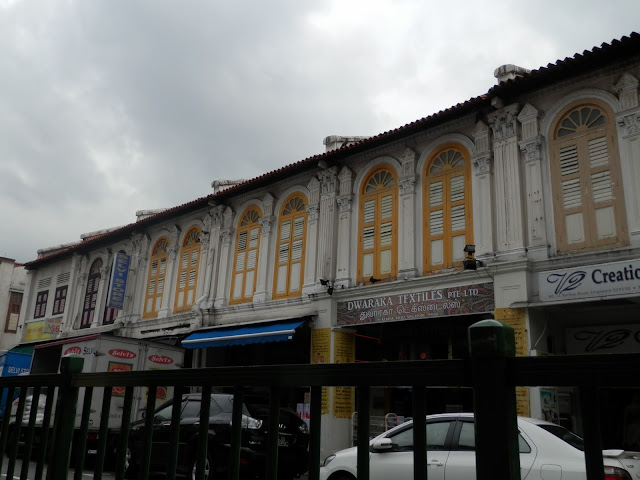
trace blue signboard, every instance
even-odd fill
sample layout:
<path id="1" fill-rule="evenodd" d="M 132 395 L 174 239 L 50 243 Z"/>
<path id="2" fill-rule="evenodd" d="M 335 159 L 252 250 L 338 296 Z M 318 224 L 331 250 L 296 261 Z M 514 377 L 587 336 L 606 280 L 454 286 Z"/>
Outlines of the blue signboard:
<path id="1" fill-rule="evenodd" d="M 117 253 L 114 260 L 111 278 L 111 282 L 108 294 L 107 303 L 107 307 L 122 310 L 124 306 L 125 293 L 130 261 L 130 256 L 122 253 Z"/>

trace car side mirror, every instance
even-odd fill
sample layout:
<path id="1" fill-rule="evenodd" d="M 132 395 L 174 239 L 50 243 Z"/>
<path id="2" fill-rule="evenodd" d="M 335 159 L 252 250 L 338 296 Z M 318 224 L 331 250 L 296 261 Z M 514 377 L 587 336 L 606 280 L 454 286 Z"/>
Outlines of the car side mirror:
<path id="1" fill-rule="evenodd" d="M 371 446 L 372 451 L 376 452 L 380 452 L 392 450 L 394 448 L 394 444 L 390 438 L 382 438 L 373 442 Z"/>

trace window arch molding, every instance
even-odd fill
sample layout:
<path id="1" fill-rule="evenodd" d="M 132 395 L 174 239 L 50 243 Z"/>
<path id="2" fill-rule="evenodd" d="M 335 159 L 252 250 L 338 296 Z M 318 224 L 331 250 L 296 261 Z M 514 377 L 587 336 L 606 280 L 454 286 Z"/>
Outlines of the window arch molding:
<path id="1" fill-rule="evenodd" d="M 544 172 L 547 182 L 550 201 L 546 210 L 557 253 L 563 254 L 625 246 L 629 243 L 620 152 L 620 143 L 615 113 L 620 104 L 609 93 L 595 90 L 601 94 L 593 97 L 585 97 L 586 90 L 567 97 L 557 104 L 545 118 L 544 128 L 547 138 L 549 158 Z M 603 101 L 603 97 L 612 101 Z"/>
<path id="2" fill-rule="evenodd" d="M 369 283 L 371 277 L 378 279 L 394 279 L 398 272 L 398 254 L 397 247 L 402 241 L 402 233 L 399 227 L 399 214 L 400 208 L 398 199 L 399 193 L 398 183 L 402 169 L 400 163 L 391 156 L 377 157 L 358 173 L 354 183 L 355 201 L 353 229 L 353 238 L 357 239 L 355 245 L 356 255 L 353 256 L 353 265 L 357 283 Z M 365 221 L 365 214 L 364 210 L 367 206 L 368 196 L 364 192 L 367 183 L 375 174 L 384 170 L 388 171 L 394 179 L 394 185 L 389 191 L 392 195 L 391 215 L 388 220 L 380 218 L 381 206 L 379 202 L 381 198 L 377 199 L 375 206 L 376 217 L 374 239 L 373 250 L 365 245 L 364 230 L 368 222 L 370 228 L 375 224 Z M 392 223 L 390 238 L 391 243 L 387 246 L 387 240 L 382 240 L 381 235 L 385 235 L 377 228 L 390 222 Z M 380 256 L 381 248 L 390 252 L 383 262 Z M 373 262 L 370 269 L 369 262 Z M 381 268 L 382 262 L 386 264 Z"/>
<path id="3" fill-rule="evenodd" d="M 275 232 L 273 290 L 273 299 L 295 297 L 302 295 L 302 286 L 304 282 L 305 262 L 306 257 L 308 217 L 306 209 L 309 204 L 309 196 L 298 189 L 289 189 L 290 193 L 281 196 L 276 205 L 277 218 L 274 227 Z"/>
<path id="4" fill-rule="evenodd" d="M 229 290 L 229 305 L 252 302 L 255 291 L 261 254 L 269 253 L 260 251 L 260 243 L 262 232 L 260 221 L 264 215 L 263 203 L 255 200 L 246 203 L 235 217 L 233 225 L 235 233 L 233 243 L 234 247 L 231 259 L 231 278 Z"/>
<path id="5" fill-rule="evenodd" d="M 582 89 L 571 93 L 563 97 L 559 100 L 545 113 L 540 122 L 540 132 L 544 135 L 547 140 L 553 138 L 553 126 L 562 112 L 567 109 L 572 105 L 583 101 L 587 102 L 595 100 L 603 103 L 615 114 L 621 112 L 620 102 L 613 94 L 599 89 Z"/>
<path id="6" fill-rule="evenodd" d="M 188 310 L 194 304 L 197 297 L 197 290 L 201 273 L 200 267 L 203 252 L 201 246 L 201 241 L 203 234 L 203 230 L 201 222 L 191 222 L 180 237 L 177 247 L 175 285 L 175 291 L 173 311 L 178 312 Z"/>
<path id="7" fill-rule="evenodd" d="M 416 167 L 416 171 L 419 176 L 419 181 L 421 184 L 424 180 L 422 174 L 425 168 L 425 164 L 431 159 L 435 152 L 441 149 L 448 144 L 458 144 L 466 149 L 471 158 L 475 152 L 475 144 L 471 139 L 464 135 L 455 133 L 451 133 L 443 136 L 432 142 L 423 150 L 419 157 Z"/>

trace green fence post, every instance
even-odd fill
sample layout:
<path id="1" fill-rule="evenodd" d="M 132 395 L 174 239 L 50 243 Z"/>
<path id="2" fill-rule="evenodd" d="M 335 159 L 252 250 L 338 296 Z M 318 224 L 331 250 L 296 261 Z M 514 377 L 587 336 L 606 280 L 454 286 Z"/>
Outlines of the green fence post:
<path id="1" fill-rule="evenodd" d="M 471 325 L 468 330 L 470 354 L 472 366 L 474 397 L 476 450 L 476 472 L 478 480 L 515 480 L 520 478 L 520 472 L 515 387 L 509 383 L 509 359 L 515 357 L 515 348 L 514 329 L 495 320 L 484 320 Z"/>
<path id="2" fill-rule="evenodd" d="M 71 378 L 73 374 L 81 373 L 83 368 L 84 360 L 80 355 L 73 355 L 63 356 L 61 360 L 60 370 L 62 377 L 62 382 L 58 395 L 54 425 L 54 451 L 51 463 L 47 471 L 47 480 L 66 479 L 68 474 L 74 431 L 75 420 L 79 389 L 71 385 Z"/>

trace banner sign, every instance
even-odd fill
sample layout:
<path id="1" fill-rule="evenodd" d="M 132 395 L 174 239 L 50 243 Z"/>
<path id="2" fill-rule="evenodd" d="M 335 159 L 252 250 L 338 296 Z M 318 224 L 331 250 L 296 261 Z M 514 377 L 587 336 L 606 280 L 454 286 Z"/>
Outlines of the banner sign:
<path id="1" fill-rule="evenodd" d="M 599 297 L 640 295 L 640 260 L 626 261 L 550 271 L 539 273 L 538 280 L 540 301 L 552 301 Z"/>
<path id="2" fill-rule="evenodd" d="M 122 253 L 117 253 L 114 260 L 111 278 L 111 282 L 108 294 L 107 303 L 107 307 L 122 310 L 124 306 L 124 301 L 128 274 L 130 261 L 130 256 Z"/>
<path id="3" fill-rule="evenodd" d="M 338 302 L 337 311 L 337 322 L 338 326 L 370 323 L 374 323 L 409 320 L 413 319 L 494 312 L 494 290 L 493 283 L 469 285 L 397 294 L 378 297 L 370 297 L 342 302 Z"/>

